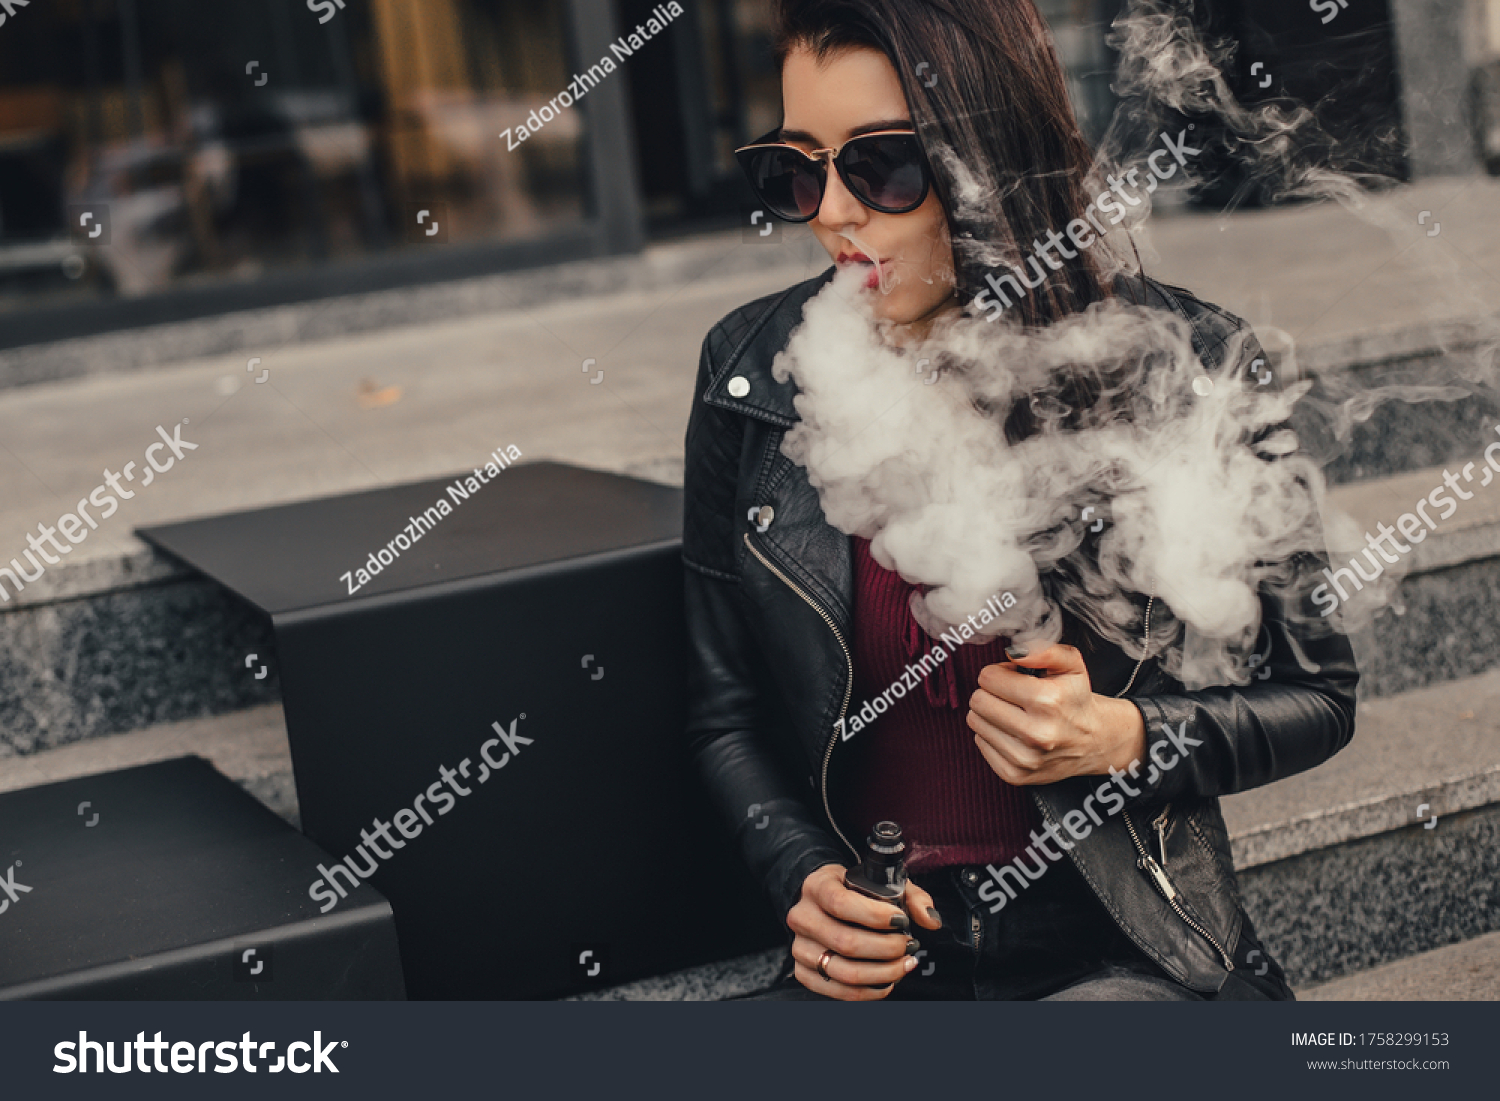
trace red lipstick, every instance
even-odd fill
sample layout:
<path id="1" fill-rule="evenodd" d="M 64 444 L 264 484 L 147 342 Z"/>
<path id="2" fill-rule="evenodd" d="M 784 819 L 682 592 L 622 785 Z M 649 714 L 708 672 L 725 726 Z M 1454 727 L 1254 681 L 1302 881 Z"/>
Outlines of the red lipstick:
<path id="1" fill-rule="evenodd" d="M 840 253 L 835 261 L 841 266 L 853 263 L 861 263 L 869 265 L 871 269 L 864 284 L 867 289 L 872 289 L 878 287 L 880 283 L 880 271 L 879 266 L 882 261 L 873 260 L 860 251 L 851 253 Z"/>

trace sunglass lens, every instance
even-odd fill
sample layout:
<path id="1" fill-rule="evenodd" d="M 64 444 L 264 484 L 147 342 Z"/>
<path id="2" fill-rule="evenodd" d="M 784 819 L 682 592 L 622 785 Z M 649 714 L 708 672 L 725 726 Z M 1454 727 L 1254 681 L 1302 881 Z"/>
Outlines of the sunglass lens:
<path id="1" fill-rule="evenodd" d="M 909 210 L 918 205 L 924 196 L 926 183 L 920 146 L 913 135 L 877 135 L 851 142 L 842 155 L 849 185 L 857 197 L 875 207 L 893 211 Z"/>
<path id="2" fill-rule="evenodd" d="M 752 183 L 757 193 L 775 215 L 785 218 L 804 220 L 818 210 L 821 194 L 820 180 L 816 167 L 797 151 L 777 149 L 756 149 L 747 166 Z"/>

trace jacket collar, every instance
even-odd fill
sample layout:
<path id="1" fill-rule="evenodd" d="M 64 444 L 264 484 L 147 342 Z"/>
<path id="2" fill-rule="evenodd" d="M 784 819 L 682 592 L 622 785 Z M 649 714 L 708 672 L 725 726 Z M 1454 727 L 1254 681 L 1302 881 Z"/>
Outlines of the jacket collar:
<path id="1" fill-rule="evenodd" d="M 704 401 L 711 405 L 787 428 L 799 419 L 792 400 L 798 391 L 794 381 L 778 382 L 773 376 L 771 368 L 777 353 L 785 347 L 791 334 L 801 323 L 805 304 L 834 276 L 836 269 L 832 264 L 824 273 L 790 288 L 772 300 L 770 306 L 758 315 L 719 367 L 706 389 Z"/>

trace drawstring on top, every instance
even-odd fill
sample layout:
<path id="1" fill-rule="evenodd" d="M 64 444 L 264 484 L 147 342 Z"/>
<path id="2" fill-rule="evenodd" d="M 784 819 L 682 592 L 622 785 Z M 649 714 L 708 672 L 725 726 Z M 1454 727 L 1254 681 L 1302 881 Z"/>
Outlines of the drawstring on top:
<path id="1" fill-rule="evenodd" d="M 946 706 L 953 710 L 959 710 L 958 688 L 952 668 L 953 660 L 950 654 L 949 659 L 938 663 L 938 668 L 923 679 L 924 695 L 930 705 L 935 707 Z M 904 632 L 904 644 L 905 654 L 908 659 L 915 659 L 928 650 L 924 643 L 925 633 L 912 615 L 908 604 L 906 611 L 906 624 Z M 927 586 L 913 587 L 913 591 L 920 591 L 925 595 Z"/>

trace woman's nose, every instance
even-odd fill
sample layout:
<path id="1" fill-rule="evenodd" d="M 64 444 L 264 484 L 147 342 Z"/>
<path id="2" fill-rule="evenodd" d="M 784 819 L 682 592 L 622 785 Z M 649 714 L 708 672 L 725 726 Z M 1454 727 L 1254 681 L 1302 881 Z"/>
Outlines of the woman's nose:
<path id="1" fill-rule="evenodd" d="M 827 168 L 827 178 L 818 216 L 819 222 L 834 231 L 849 225 L 863 225 L 868 219 L 868 209 L 849 192 L 834 166 L 830 163 Z"/>

